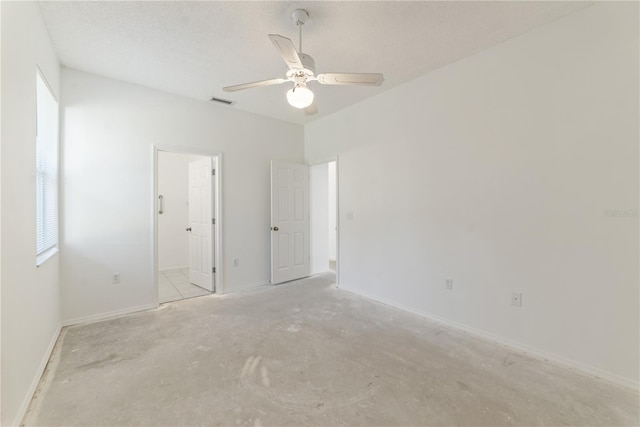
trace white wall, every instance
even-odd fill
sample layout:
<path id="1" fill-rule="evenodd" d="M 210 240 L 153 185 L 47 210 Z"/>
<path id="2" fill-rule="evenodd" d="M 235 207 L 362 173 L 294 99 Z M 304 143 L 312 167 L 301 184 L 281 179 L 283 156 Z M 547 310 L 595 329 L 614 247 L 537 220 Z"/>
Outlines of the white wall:
<path id="1" fill-rule="evenodd" d="M 633 387 L 638 385 L 639 336 L 638 165 L 638 51 L 638 3 L 600 3 L 305 126 L 306 161 L 314 163 L 340 156 L 339 173 L 341 287 L 531 349 Z M 511 292 L 524 293 L 521 309 L 510 305 Z M 444 289 L 447 277 L 453 278 L 453 291 Z M 617 211 L 631 211 L 630 216 L 615 216 Z"/>
<path id="2" fill-rule="evenodd" d="M 158 156 L 158 194 L 163 196 L 163 214 L 158 215 L 158 270 L 167 270 L 189 267 L 189 233 L 185 230 L 189 225 L 189 213 L 188 209 L 189 195 L 189 163 L 203 158 L 204 157 L 165 151 L 159 151 Z"/>
<path id="3" fill-rule="evenodd" d="M 2 150 L 1 165 L 1 198 L 3 202 L 1 217 L 1 293 L 1 391 L 2 425 L 18 425 L 36 386 L 60 327 L 59 266 L 58 255 L 52 258 L 37 269 L 35 265 L 36 243 L 35 166 L 36 104 L 36 66 L 40 68 L 57 98 L 59 91 L 59 64 L 35 2 L 2 2 L 1 9 L 1 93 Z"/>
<path id="4" fill-rule="evenodd" d="M 337 224 L 336 219 L 337 212 L 336 209 L 337 195 L 336 188 L 336 161 L 328 162 L 328 219 L 329 239 L 328 244 L 329 260 L 336 261 L 337 234 L 336 229 Z"/>
<path id="5" fill-rule="evenodd" d="M 150 306 L 156 302 L 157 290 L 152 279 L 152 220 L 154 199 L 152 189 L 152 145 L 184 147 L 222 152 L 222 195 L 223 281 L 220 291 L 229 292 L 247 286 L 255 286 L 269 282 L 270 219 L 269 200 L 270 196 L 269 163 L 271 159 L 303 162 L 303 127 L 237 111 L 232 108 L 193 100 L 64 68 L 62 76 L 63 108 L 63 141 L 64 163 L 63 202 L 64 220 L 61 264 L 63 321 L 69 321 Z M 110 284 L 113 271 L 121 273 L 121 284 Z M 239 265 L 234 268 L 232 261 L 239 258 Z"/>
<path id="6" fill-rule="evenodd" d="M 310 166 L 310 217 L 311 245 L 310 249 L 311 263 L 311 274 L 321 273 L 329 270 L 329 239 L 328 230 L 329 226 L 328 203 L 328 163 L 317 164 Z"/>

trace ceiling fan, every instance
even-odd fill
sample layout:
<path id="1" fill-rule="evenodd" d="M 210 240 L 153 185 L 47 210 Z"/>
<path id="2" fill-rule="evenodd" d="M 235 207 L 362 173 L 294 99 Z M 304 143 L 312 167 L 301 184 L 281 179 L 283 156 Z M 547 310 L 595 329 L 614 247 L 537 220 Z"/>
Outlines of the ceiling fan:
<path id="1" fill-rule="evenodd" d="M 308 11 L 301 9 L 293 10 L 292 17 L 299 30 L 299 50 L 297 51 L 293 43 L 289 38 L 276 34 L 269 34 L 268 36 L 278 50 L 281 56 L 289 68 L 286 74 L 286 78 L 276 78 L 224 87 L 223 91 L 232 92 L 251 88 L 281 84 L 290 81 L 295 85 L 287 93 L 287 99 L 290 105 L 300 109 L 304 109 L 305 115 L 312 115 L 318 112 L 314 102 L 314 94 L 307 86 L 307 82 L 316 81 L 321 84 L 336 85 L 380 86 L 385 79 L 381 73 L 324 73 L 315 75 L 315 62 L 311 56 L 302 52 L 302 27 L 309 18 Z"/>

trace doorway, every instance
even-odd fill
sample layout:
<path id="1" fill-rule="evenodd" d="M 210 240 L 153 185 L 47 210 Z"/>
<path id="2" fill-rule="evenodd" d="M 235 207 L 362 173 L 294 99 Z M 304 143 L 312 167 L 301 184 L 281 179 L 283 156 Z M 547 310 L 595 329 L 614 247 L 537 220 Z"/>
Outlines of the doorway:
<path id="1" fill-rule="evenodd" d="M 337 179 L 336 160 L 325 163 L 310 166 L 310 189 L 311 201 L 310 205 L 311 215 L 311 275 L 329 271 L 337 272 L 337 246 Z"/>
<path id="2" fill-rule="evenodd" d="M 170 150 L 156 149 L 155 154 L 155 236 L 155 271 L 159 304 L 215 293 L 218 238 L 217 225 L 219 202 L 218 182 L 219 172 L 219 157 L 195 152 L 182 152 Z"/>

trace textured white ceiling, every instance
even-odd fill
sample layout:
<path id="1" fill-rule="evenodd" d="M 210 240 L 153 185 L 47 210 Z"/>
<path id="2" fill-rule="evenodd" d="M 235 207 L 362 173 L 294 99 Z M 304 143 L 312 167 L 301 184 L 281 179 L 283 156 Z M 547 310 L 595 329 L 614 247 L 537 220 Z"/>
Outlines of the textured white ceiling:
<path id="1" fill-rule="evenodd" d="M 164 2 L 90 2 L 40 2 L 40 8 L 60 59 L 64 66 L 201 100 L 208 100 L 213 96 L 235 101 L 234 108 L 296 123 L 305 123 L 341 109 L 438 68 L 519 35 L 587 6 L 589 2 L 401 2 L 397 1 L 353 2 L 304 1 L 300 2 L 244 1 Z M 290 38 L 297 44 L 297 30 L 291 19 L 291 11 L 302 7 L 310 13 L 310 21 L 304 27 L 303 50 L 315 59 L 317 72 L 381 72 L 386 76 L 382 87 L 322 86 L 316 83 L 311 84 L 319 111 L 316 116 L 308 117 L 286 103 L 287 84 L 229 93 L 221 91 L 224 86 L 284 76 L 286 67 L 266 34 L 277 33 Z"/>

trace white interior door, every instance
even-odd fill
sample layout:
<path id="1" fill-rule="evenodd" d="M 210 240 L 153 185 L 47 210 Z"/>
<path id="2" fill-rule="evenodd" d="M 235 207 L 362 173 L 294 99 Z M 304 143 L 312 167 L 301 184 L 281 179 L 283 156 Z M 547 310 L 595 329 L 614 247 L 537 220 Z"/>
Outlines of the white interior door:
<path id="1" fill-rule="evenodd" d="M 213 269 L 212 236 L 213 232 L 212 201 L 212 170 L 211 157 L 189 163 L 189 225 L 187 229 L 190 233 L 189 254 L 190 267 L 189 271 L 190 282 L 196 285 L 213 292 Z"/>
<path id="2" fill-rule="evenodd" d="M 310 276 L 310 235 L 309 168 L 305 165 L 271 161 L 271 283 L 275 284 Z"/>

